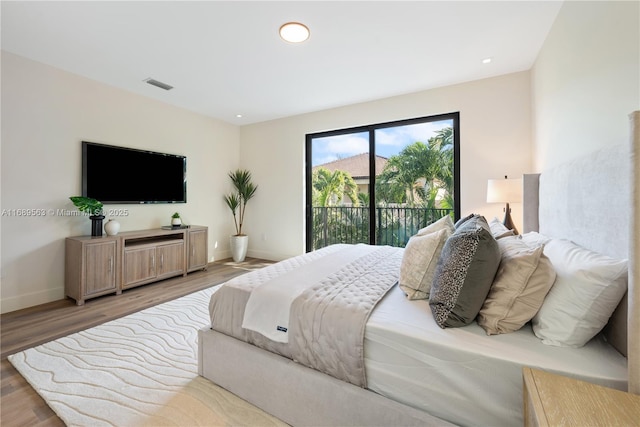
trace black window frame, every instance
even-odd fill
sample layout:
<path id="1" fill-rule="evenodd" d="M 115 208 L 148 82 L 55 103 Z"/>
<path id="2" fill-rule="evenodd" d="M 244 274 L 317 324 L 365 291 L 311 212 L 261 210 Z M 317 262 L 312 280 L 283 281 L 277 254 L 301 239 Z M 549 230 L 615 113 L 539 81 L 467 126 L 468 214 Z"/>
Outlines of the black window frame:
<path id="1" fill-rule="evenodd" d="M 393 121 L 328 131 L 306 134 L 305 141 L 305 242 L 306 253 L 312 251 L 313 231 L 309 225 L 312 221 L 312 168 L 312 139 L 348 134 L 368 132 L 369 136 L 369 169 L 370 173 L 369 198 L 369 204 L 370 212 L 375 216 L 375 179 L 375 160 L 376 156 L 375 147 L 375 131 L 380 129 L 447 120 L 453 120 L 454 146 L 454 217 L 456 222 L 460 217 L 460 112 L 455 112 Z M 375 228 L 376 222 L 374 217 L 370 222 L 369 231 L 369 244 L 375 244 Z"/>

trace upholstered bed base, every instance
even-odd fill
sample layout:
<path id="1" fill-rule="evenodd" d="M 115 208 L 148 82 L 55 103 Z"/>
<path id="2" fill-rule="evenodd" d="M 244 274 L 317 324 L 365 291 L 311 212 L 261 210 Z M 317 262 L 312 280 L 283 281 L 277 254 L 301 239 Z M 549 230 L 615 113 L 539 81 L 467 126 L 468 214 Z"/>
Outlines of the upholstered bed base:
<path id="1" fill-rule="evenodd" d="M 451 424 L 419 410 L 388 399 L 370 391 L 336 379 L 277 355 L 205 327 L 199 331 L 199 374 L 291 425 L 298 426 L 336 426 L 391 425 L 414 426 L 445 426 Z"/>

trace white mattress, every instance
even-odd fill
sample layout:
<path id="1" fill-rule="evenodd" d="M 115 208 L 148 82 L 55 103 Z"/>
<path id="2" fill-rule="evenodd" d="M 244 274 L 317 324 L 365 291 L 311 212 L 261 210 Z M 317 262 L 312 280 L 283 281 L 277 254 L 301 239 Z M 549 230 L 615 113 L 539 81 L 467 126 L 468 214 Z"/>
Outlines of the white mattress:
<path id="1" fill-rule="evenodd" d="M 377 306 L 368 321 L 365 333 L 365 366 L 369 389 L 395 400 L 426 411 L 438 417 L 460 425 L 479 426 L 523 425 L 522 410 L 522 366 L 535 367 L 622 390 L 627 389 L 627 360 L 599 336 L 595 338 L 584 347 L 579 349 L 554 347 L 543 344 L 532 332 L 529 325 L 514 333 L 489 336 L 475 322 L 467 327 L 441 329 L 436 324 L 426 300 L 409 301 L 396 285 Z"/>

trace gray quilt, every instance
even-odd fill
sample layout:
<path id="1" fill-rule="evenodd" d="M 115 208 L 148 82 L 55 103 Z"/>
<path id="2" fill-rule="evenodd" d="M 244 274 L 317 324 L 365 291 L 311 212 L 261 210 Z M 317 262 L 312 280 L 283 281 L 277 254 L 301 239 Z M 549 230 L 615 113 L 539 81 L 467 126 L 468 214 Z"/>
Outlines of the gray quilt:
<path id="1" fill-rule="evenodd" d="M 213 295 L 210 305 L 212 328 L 270 351 L 277 353 L 337 378 L 366 388 L 366 378 L 364 366 L 364 333 L 366 322 L 375 306 L 397 281 L 403 249 L 385 246 L 373 247 L 362 245 L 364 254 L 353 261 L 332 271 L 327 271 L 323 278 L 307 287 L 291 304 L 289 320 L 288 343 L 275 342 L 256 332 L 241 327 L 245 307 L 252 289 L 264 283 L 271 282 L 295 268 L 312 268 L 314 262 L 324 255 L 353 249 L 352 245 L 336 245 L 296 257 L 232 279 Z"/>

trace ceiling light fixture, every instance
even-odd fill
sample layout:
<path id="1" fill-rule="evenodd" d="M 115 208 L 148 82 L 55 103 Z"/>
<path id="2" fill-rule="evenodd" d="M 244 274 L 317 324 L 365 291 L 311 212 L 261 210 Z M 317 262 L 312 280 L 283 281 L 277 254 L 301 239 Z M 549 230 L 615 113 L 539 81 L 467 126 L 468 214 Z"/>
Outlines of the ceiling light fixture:
<path id="1" fill-rule="evenodd" d="M 487 64 L 491 63 L 492 59 L 491 57 L 487 57 L 489 58 L 484 58 L 482 61 L 483 64 Z"/>
<path id="2" fill-rule="evenodd" d="M 308 28 L 304 25 L 298 22 L 289 22 L 282 25 L 279 30 L 280 37 L 284 40 L 291 43 L 300 43 L 305 41 L 309 38 L 310 32 Z"/>

